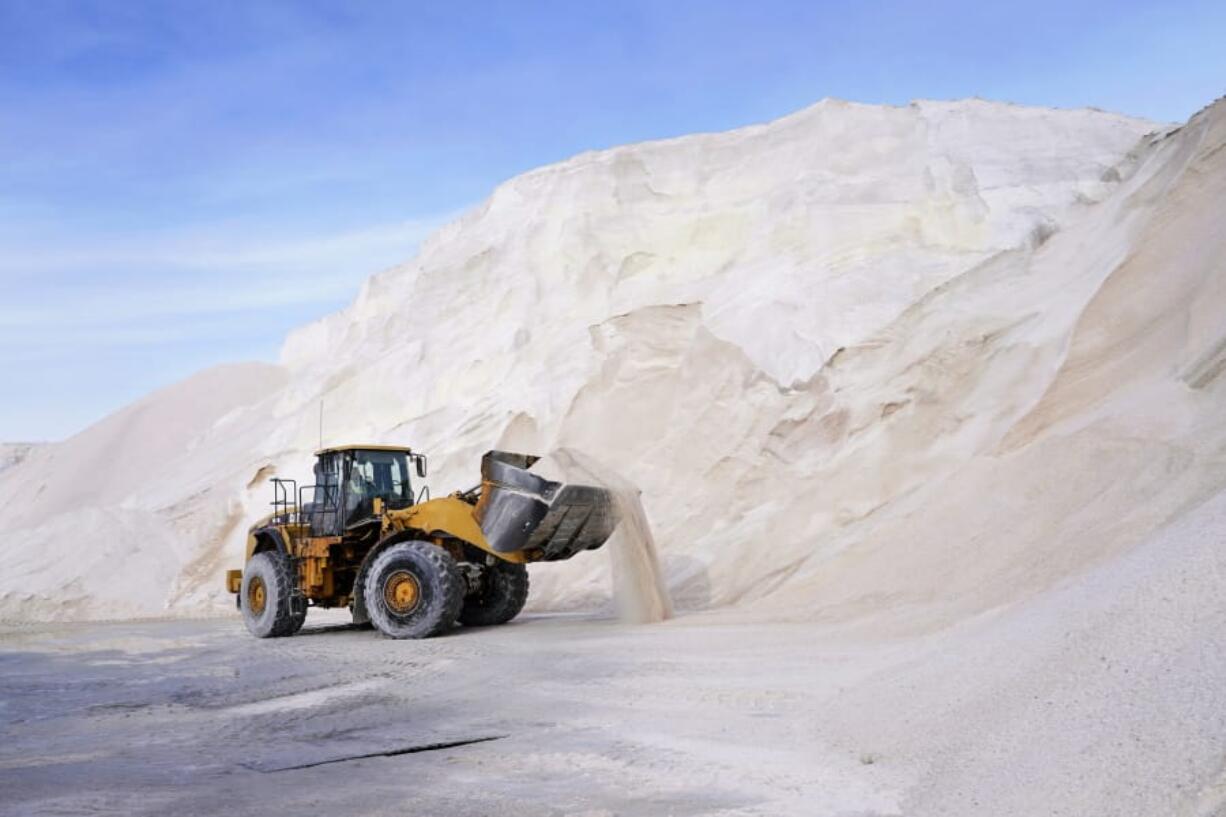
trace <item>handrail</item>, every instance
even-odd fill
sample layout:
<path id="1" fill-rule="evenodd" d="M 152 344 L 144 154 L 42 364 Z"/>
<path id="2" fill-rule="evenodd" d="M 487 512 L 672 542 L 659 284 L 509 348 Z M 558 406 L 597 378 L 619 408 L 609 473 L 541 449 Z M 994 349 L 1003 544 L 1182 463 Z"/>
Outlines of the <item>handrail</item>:
<path id="1" fill-rule="evenodd" d="M 290 523 L 298 514 L 298 493 L 296 480 L 277 478 L 273 477 L 271 481 L 274 489 L 274 498 L 272 504 L 274 511 L 274 516 L 284 517 L 285 523 Z M 291 504 L 291 494 L 295 498 Z M 292 485 L 292 489 L 286 487 Z"/>

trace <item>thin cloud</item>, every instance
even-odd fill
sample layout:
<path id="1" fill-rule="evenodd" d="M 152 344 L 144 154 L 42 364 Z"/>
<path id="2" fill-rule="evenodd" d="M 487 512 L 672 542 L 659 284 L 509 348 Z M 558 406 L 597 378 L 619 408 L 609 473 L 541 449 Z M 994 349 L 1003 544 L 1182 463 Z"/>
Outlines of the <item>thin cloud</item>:
<path id="1" fill-rule="evenodd" d="M 75 349 L 148 347 L 152 355 L 163 344 L 191 342 L 224 342 L 250 331 L 250 323 L 295 315 L 299 321 L 321 316 L 350 302 L 367 276 L 410 260 L 425 237 L 455 216 L 450 213 L 433 218 L 411 220 L 303 239 L 282 238 L 266 242 L 227 242 L 217 236 L 170 236 L 144 242 L 113 241 L 32 255 L 11 253 L 0 258 L 0 270 L 16 269 L 64 280 L 56 284 L 21 287 L 21 297 L 6 299 L 0 307 L 0 345 L 4 345 L 9 365 L 61 355 Z"/>
<path id="2" fill-rule="evenodd" d="M 41 246 L 0 251 L 0 273 L 48 272 L 124 266 L 153 267 L 164 265 L 221 270 L 238 267 L 287 268 L 296 266 L 319 267 L 337 262 L 415 247 L 431 233 L 458 215 L 457 211 L 435 217 L 415 219 L 312 237 L 282 237 L 270 240 L 258 240 L 221 234 L 214 230 L 204 233 L 180 232 L 168 235 L 149 235 L 114 239 L 100 238 L 60 249 Z"/>

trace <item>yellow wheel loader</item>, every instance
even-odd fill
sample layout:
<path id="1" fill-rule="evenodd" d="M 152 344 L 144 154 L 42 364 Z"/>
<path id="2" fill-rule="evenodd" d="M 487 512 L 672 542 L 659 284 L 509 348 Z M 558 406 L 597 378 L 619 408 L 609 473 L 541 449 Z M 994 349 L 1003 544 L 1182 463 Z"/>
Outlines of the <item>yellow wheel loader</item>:
<path id="1" fill-rule="evenodd" d="M 523 608 L 528 594 L 527 562 L 565 560 L 582 551 L 602 547 L 618 522 L 610 493 L 600 487 L 552 482 L 527 471 L 538 457 L 499 451 L 488 451 L 481 460 L 481 484 L 469 490 L 431 500 L 425 487 L 415 499 L 410 470 L 423 479 L 427 469 L 427 457 L 408 448 L 384 446 L 343 446 L 317 451 L 313 484 L 299 486 L 293 479 L 273 479 L 273 512 L 249 529 L 244 570 L 228 570 L 226 580 L 249 631 L 258 637 L 289 636 L 300 630 L 309 607 L 350 607 L 355 624 L 372 626 L 391 638 L 421 638 L 439 635 L 458 622 L 472 627 L 511 621 Z"/>

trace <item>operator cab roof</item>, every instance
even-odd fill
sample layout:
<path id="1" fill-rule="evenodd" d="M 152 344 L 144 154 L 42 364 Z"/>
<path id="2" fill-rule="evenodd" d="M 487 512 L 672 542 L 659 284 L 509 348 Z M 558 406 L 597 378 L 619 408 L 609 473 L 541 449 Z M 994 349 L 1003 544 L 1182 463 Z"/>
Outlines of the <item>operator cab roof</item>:
<path id="1" fill-rule="evenodd" d="M 316 457 L 331 453 L 363 450 L 370 451 L 386 451 L 412 453 L 412 449 L 405 446 L 379 445 L 348 444 L 323 448 L 315 452 Z"/>

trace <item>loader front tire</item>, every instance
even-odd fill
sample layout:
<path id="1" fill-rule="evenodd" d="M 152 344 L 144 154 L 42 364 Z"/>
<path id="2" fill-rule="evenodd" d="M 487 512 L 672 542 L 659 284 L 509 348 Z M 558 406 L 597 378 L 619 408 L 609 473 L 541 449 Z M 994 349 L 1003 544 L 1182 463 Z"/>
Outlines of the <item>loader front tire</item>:
<path id="1" fill-rule="evenodd" d="M 367 572 L 364 589 L 364 602 L 371 621 L 377 630 L 385 636 L 398 639 L 425 638 L 441 634 L 453 625 L 463 602 L 464 582 L 454 559 L 440 547 L 424 540 L 394 544 L 377 556 Z"/>
<path id="2" fill-rule="evenodd" d="M 526 603 L 529 587 L 528 571 L 525 565 L 499 561 L 486 567 L 482 576 L 480 589 L 466 598 L 459 616 L 460 622 L 466 626 L 486 626 L 507 623 L 518 615 Z"/>
<path id="3" fill-rule="evenodd" d="M 261 638 L 290 636 L 297 632 L 301 627 L 305 618 L 305 605 L 297 614 L 292 610 L 291 597 L 294 587 L 294 579 L 291 562 L 284 554 L 274 551 L 267 551 L 254 555 L 243 570 L 239 596 L 239 607 L 248 630 L 254 635 Z"/>

